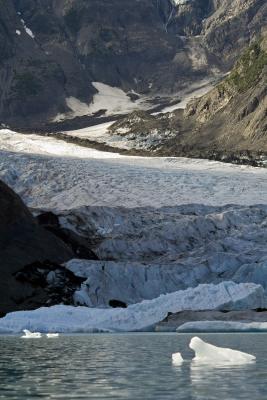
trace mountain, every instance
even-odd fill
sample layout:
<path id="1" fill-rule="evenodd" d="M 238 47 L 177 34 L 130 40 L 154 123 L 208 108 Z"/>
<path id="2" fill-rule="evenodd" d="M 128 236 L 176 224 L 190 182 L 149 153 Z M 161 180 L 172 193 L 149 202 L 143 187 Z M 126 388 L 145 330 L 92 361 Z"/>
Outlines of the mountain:
<path id="1" fill-rule="evenodd" d="M 135 112 L 116 122 L 108 128 L 111 135 L 123 137 L 125 142 L 131 143 L 133 148 L 151 151 L 157 154 L 169 156 L 184 156 L 217 159 L 225 161 L 248 163 L 254 165 L 261 165 L 266 162 L 267 150 L 267 117 L 266 113 L 267 99 L 267 31 L 246 49 L 229 74 L 217 85 L 210 91 L 202 97 L 193 99 L 187 104 L 185 110 L 179 109 L 171 113 L 152 115 L 146 112 Z"/>
<path id="2" fill-rule="evenodd" d="M 189 1 L 161 0 L 2 0 L 0 22 L 0 122 L 16 127 L 38 127 L 53 120 L 59 115 L 78 110 L 78 115 L 90 114 L 88 107 L 98 90 L 97 82 L 122 89 L 132 100 L 136 96 L 148 96 L 155 97 L 173 93 L 190 82 L 212 75 L 216 75 L 226 71 L 233 65 L 241 51 L 260 31 L 266 19 L 267 7 L 264 0 L 193 0 Z"/>
<path id="3" fill-rule="evenodd" d="M 267 154 L 267 117 L 266 113 L 267 97 L 267 89 L 266 85 L 267 75 L 267 34 L 264 34 L 261 38 L 248 47 L 231 72 L 224 80 L 205 96 L 189 103 L 182 116 L 177 113 L 171 118 L 173 126 L 180 126 L 180 133 L 164 147 L 173 154 L 182 154 L 212 158 L 231 159 L 237 158 L 251 160 L 264 160 Z"/>

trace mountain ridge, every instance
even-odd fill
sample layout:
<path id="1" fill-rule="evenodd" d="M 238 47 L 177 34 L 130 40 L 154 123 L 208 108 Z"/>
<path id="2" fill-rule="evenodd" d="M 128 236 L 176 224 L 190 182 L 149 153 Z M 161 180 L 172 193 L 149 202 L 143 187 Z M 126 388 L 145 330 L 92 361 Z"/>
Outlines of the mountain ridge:
<path id="1" fill-rule="evenodd" d="M 52 121 L 56 116 L 70 111 L 69 98 L 77 99 L 85 109 L 91 103 L 96 92 L 92 82 L 100 82 L 123 89 L 126 94 L 133 91 L 141 95 L 157 96 L 163 93 L 173 93 L 186 84 L 217 73 L 225 72 L 231 67 L 241 51 L 259 32 L 266 19 L 267 5 L 261 0 L 236 1 L 222 0 L 212 0 L 184 2 L 175 5 L 171 0 L 92 0 L 88 1 L 82 0 L 71 1 L 63 0 L 25 0 L 2 0 L 2 14 L 0 18 L 0 45 L 2 57 L 0 63 L 0 121 L 11 126 L 28 128 L 37 127 Z"/>

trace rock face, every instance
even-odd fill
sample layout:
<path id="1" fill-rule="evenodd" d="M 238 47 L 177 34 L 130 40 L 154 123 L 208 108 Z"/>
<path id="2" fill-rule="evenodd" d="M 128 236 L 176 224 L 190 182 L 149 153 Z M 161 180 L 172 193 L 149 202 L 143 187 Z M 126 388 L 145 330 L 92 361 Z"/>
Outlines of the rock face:
<path id="1" fill-rule="evenodd" d="M 98 258 L 90 248 L 90 240 L 84 238 L 73 231 L 62 227 L 61 228 L 58 217 L 54 213 L 50 212 L 44 212 L 46 213 L 39 214 L 36 218 L 39 224 L 59 238 L 70 247 L 75 256 L 76 257 L 84 259 L 97 260 Z"/>
<path id="2" fill-rule="evenodd" d="M 21 283 L 16 279 L 15 274 L 25 266 L 37 261 L 41 261 L 50 260 L 54 262 L 62 262 L 71 258 L 73 253 L 63 242 L 37 224 L 29 211 L 17 195 L 3 183 L 0 181 L 0 257 L 1 261 L 0 270 L 1 277 L 0 284 L 0 312 L 2 313 L 23 308 L 34 308 L 38 302 L 39 291 L 27 282 Z"/>
<path id="3" fill-rule="evenodd" d="M 125 0 L 106 1 L 100 0 L 56 1 L 52 0 L 28 1 L 13 0 L 9 2 L 3 2 L 0 22 L 1 26 L 0 44 L 3 48 L 1 62 L 1 80 L 0 84 L 2 95 L 0 113 L 3 122 L 29 126 L 32 122 L 37 126 L 61 113 L 70 111 L 65 99 L 78 99 L 78 102 L 89 104 L 96 90 L 92 85 L 92 81 L 99 81 L 128 90 L 136 88 L 140 91 L 147 91 L 150 85 L 156 84 L 158 89 L 163 85 L 160 75 L 166 75 L 168 82 L 180 69 L 172 61 L 181 41 L 166 32 L 161 15 L 154 2 L 150 0 L 139 1 Z M 51 92 L 53 92 L 53 100 L 51 103 Z"/>
<path id="4" fill-rule="evenodd" d="M 70 305 L 73 304 L 73 295 L 80 287 L 84 279 L 77 277 L 67 269 L 60 265 L 48 261 L 44 262 L 35 262 L 26 266 L 13 275 L 18 282 L 26 284 L 31 284 L 35 289 L 34 299 L 29 299 L 28 305 L 35 303 L 35 306 L 44 305 L 50 306 L 62 303 Z M 24 309 L 28 307 L 24 305 Z M 37 301 L 37 296 L 38 298 L 38 304 Z"/>
<path id="5" fill-rule="evenodd" d="M 187 106 L 184 116 L 186 122 L 193 127 L 192 131 L 181 135 L 178 139 L 177 145 L 182 147 L 186 146 L 200 150 L 207 148 L 223 152 L 224 150 L 230 152 L 232 148 L 237 152 L 250 152 L 267 154 L 267 144 L 266 140 L 267 128 L 266 110 L 267 100 L 266 77 L 267 79 L 267 33 L 262 38 L 253 43 L 243 54 L 228 77 L 213 90 L 199 100 L 193 101 Z"/>
<path id="6" fill-rule="evenodd" d="M 207 158 L 253 165 L 265 165 L 267 157 L 267 119 L 266 115 L 267 97 L 266 81 L 267 77 L 267 35 L 265 31 L 260 38 L 255 41 L 245 50 L 240 58 L 236 63 L 230 74 L 213 89 L 200 98 L 191 100 L 187 105 L 184 111 L 180 109 L 172 113 L 151 116 L 146 113 L 138 113 L 138 121 L 135 114 L 129 115 L 109 127 L 110 134 L 123 135 L 125 140 L 129 140 L 133 148 L 140 148 L 148 150 L 160 155 L 171 156 L 186 156 L 200 158 Z"/>
<path id="7" fill-rule="evenodd" d="M 1 122 L 21 127 L 39 126 L 45 122 L 51 121 L 56 115 L 68 112 L 73 106 L 80 109 L 86 109 L 96 91 L 91 82 L 100 82 L 121 88 L 126 92 L 134 91 L 145 94 L 165 93 L 175 91 L 186 82 L 214 72 L 215 67 L 219 72 L 228 69 L 236 59 L 241 50 L 260 30 L 266 18 L 266 3 L 261 0 L 236 1 L 224 0 L 194 0 L 186 2 L 179 2 L 172 0 L 40 0 L 11 0 L 1 2 L 0 33 L 0 48 L 1 52 L 0 69 L 0 116 Z"/>

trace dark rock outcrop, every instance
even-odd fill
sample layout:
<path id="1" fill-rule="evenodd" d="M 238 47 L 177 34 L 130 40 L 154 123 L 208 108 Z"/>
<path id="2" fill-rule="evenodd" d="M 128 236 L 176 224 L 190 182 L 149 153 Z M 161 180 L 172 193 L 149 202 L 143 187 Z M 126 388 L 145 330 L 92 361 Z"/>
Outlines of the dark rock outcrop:
<path id="1" fill-rule="evenodd" d="M 156 91 L 172 81 L 175 75 L 179 75 L 179 66 L 172 62 L 178 47 L 182 44 L 181 40 L 167 33 L 162 18 L 153 0 L 138 1 L 134 0 L 73 0 L 69 1 L 63 0 L 12 0 L 1 2 L 0 33 L 0 48 L 2 48 L 0 68 L 0 86 L 2 94 L 0 105 L 0 118 L 13 126 L 39 126 L 45 121 L 49 121 L 58 114 L 69 111 L 65 98 L 72 97 L 89 104 L 96 90 L 92 85 L 93 81 L 103 82 L 112 86 L 122 87 L 126 91 L 134 89 L 145 93 L 153 82 Z M 165 1 L 170 5 L 170 0 Z"/>
<path id="2" fill-rule="evenodd" d="M 15 280 L 24 284 L 30 284 L 34 291 L 34 298 L 30 297 L 23 302 L 23 309 L 46 305 L 51 306 L 61 303 L 68 305 L 73 305 L 73 296 L 75 291 L 78 290 L 85 279 L 76 276 L 70 271 L 63 266 L 47 261 L 43 262 L 35 262 L 26 266 L 14 274 Z"/>
<path id="3" fill-rule="evenodd" d="M 127 308 L 127 304 L 124 302 L 119 300 L 113 299 L 109 301 L 109 306 L 113 308 Z"/>
<path id="4" fill-rule="evenodd" d="M 91 243 L 85 238 L 77 234 L 73 231 L 69 229 L 61 227 L 58 218 L 54 213 L 50 212 L 45 212 L 37 216 L 37 220 L 40 225 L 51 232 L 59 238 L 70 247 L 74 254 L 76 258 L 95 260 L 99 260 L 98 259 L 97 255 L 92 251 L 90 247 Z"/>
<path id="5" fill-rule="evenodd" d="M 0 181 L 0 282 L 0 312 L 3 313 L 15 310 L 23 309 L 29 307 L 34 308 L 36 292 L 34 288 L 30 283 L 17 281 L 15 276 L 24 266 L 37 262 L 43 262 L 47 260 L 56 263 L 61 263 L 70 259 L 73 257 L 73 252 L 63 241 L 37 224 L 34 218 L 18 196 L 8 187 L 4 183 Z M 27 301 L 31 299 L 30 305 Z"/>

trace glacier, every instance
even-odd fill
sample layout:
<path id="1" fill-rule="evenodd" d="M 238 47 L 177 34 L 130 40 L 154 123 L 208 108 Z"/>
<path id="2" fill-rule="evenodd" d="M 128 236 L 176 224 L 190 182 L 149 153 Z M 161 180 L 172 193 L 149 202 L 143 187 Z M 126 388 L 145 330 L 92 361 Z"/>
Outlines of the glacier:
<path id="1" fill-rule="evenodd" d="M 171 207 L 188 204 L 200 204 L 208 206 L 220 206 L 232 204 L 244 205 L 248 206 L 266 203 L 267 193 L 267 178 L 266 169 L 234 165 L 217 162 L 196 159 L 155 157 L 155 158 L 127 156 L 99 151 L 65 142 L 54 138 L 43 136 L 22 134 L 3 129 L 0 133 L 0 177 L 18 193 L 30 207 L 43 209 L 66 210 L 86 206 L 100 206 L 133 208 L 148 207 L 152 208 Z"/>
<path id="2" fill-rule="evenodd" d="M 170 312 L 176 312 L 189 309 L 194 310 L 219 309 L 226 310 L 235 309 L 240 310 L 245 309 L 266 308 L 266 297 L 263 289 L 260 285 L 250 284 L 236 284 L 232 282 L 224 282 L 218 285 L 209 284 L 201 285 L 197 287 L 160 296 L 156 299 L 148 300 L 132 305 L 127 308 L 105 309 L 98 308 L 78 307 L 59 305 L 48 308 L 42 308 L 32 311 L 22 311 L 10 313 L 0 320 L 0 334 L 20 333 L 24 329 L 31 331 L 38 331 L 43 333 L 54 332 L 60 333 L 97 332 L 119 331 L 124 332 L 148 330 L 152 330 L 155 324 L 160 321 Z"/>
<path id="3" fill-rule="evenodd" d="M 76 297 L 78 304 L 93 306 L 108 306 L 110 299 L 120 300 L 128 304 L 139 302 L 143 299 L 151 299 L 161 294 L 196 286 L 203 283 L 218 283 L 228 279 L 238 283 L 249 282 L 261 284 L 266 291 L 267 265 L 266 241 L 267 235 L 267 206 L 244 207 L 228 206 L 221 209 L 192 205 L 153 210 L 144 208 L 133 209 L 96 207 L 85 207 L 58 214 L 62 225 L 96 241 L 94 249 L 101 261 L 85 260 L 72 260 L 65 266 L 79 276 L 87 279 Z"/>
<path id="4" fill-rule="evenodd" d="M 51 211 L 58 216 L 61 226 L 74 231 L 93 244 L 93 249 L 101 261 L 72 260 L 66 267 L 88 280 L 75 295 L 77 304 L 107 308 L 111 299 L 124 301 L 128 305 L 155 298 L 160 295 L 196 287 L 200 284 L 216 284 L 229 280 L 239 283 L 252 282 L 267 288 L 267 252 L 266 248 L 267 232 L 267 178 L 266 169 L 234 165 L 204 160 L 192 160 L 184 158 L 154 158 L 123 156 L 117 153 L 102 152 L 68 143 L 50 137 L 22 134 L 3 129 L 0 133 L 0 177 L 19 194 L 36 215 L 44 211 Z"/>

